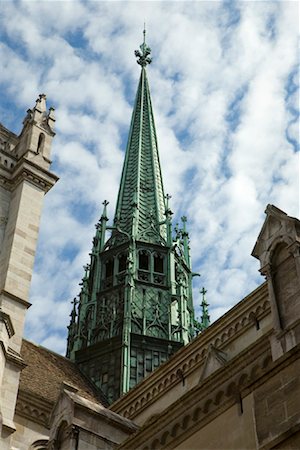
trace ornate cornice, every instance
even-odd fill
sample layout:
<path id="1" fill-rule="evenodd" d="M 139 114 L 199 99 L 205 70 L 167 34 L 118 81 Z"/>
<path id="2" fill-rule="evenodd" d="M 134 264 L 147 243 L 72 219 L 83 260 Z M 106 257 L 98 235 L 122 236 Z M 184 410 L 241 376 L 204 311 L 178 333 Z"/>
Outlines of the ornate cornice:
<path id="1" fill-rule="evenodd" d="M 44 169 L 40 166 L 31 161 L 22 158 L 15 166 L 12 172 L 10 170 L 0 171 L 0 184 L 4 186 L 7 189 L 12 191 L 20 183 L 25 180 L 36 186 L 47 193 L 59 178 L 51 172 Z M 4 166 L 2 169 L 6 169 Z"/>
<path id="2" fill-rule="evenodd" d="M 114 403 L 111 407 L 112 410 L 128 418 L 133 419 L 153 403 L 163 396 L 184 378 L 188 378 L 196 369 L 200 373 L 200 367 L 203 367 L 205 359 L 211 345 L 221 350 L 225 348 L 231 342 L 236 340 L 243 334 L 253 326 L 257 327 L 260 321 L 270 313 L 270 307 L 268 299 L 267 283 L 264 283 L 239 303 L 202 333 L 189 344 L 175 354 L 170 360 L 155 371 L 150 378 L 145 380 Z"/>
<path id="3" fill-rule="evenodd" d="M 242 411 L 242 401 L 255 387 L 264 382 L 265 376 L 270 370 L 274 370 L 275 364 L 272 360 L 268 335 L 265 336 L 230 361 L 224 366 L 182 396 L 161 413 L 148 420 L 140 431 L 126 441 L 118 448 L 125 449 L 138 448 L 142 450 L 148 450 L 154 448 L 174 448 L 192 434 L 210 422 L 228 408 L 236 403 L 241 415 Z"/>
<path id="4" fill-rule="evenodd" d="M 12 348 L 8 347 L 6 353 L 6 358 L 8 361 L 16 366 L 18 366 L 21 370 L 27 366 L 27 365 L 23 359 L 20 354 L 13 350 Z"/>
<path id="5" fill-rule="evenodd" d="M 51 412 L 53 407 L 53 403 L 40 398 L 31 393 L 19 390 L 16 406 L 16 414 L 30 420 L 34 422 L 42 425 L 47 428 L 49 428 L 49 421 Z"/>
<path id="6" fill-rule="evenodd" d="M 13 300 L 18 303 L 22 304 L 23 305 L 28 309 L 31 305 L 31 303 L 24 299 L 20 297 L 16 296 L 8 291 L 4 290 L 0 291 L 0 299 L 2 295 L 3 296 L 7 297 Z"/>

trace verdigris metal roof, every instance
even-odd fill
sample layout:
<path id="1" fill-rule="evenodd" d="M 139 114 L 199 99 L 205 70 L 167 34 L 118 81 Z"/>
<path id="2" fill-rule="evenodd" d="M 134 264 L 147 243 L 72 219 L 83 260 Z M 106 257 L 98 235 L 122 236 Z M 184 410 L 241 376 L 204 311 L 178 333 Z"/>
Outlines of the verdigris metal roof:
<path id="1" fill-rule="evenodd" d="M 115 219 L 120 229 L 136 239 L 149 242 L 157 242 L 157 236 L 151 231 L 156 230 L 165 240 L 166 234 L 165 225 L 159 225 L 165 218 L 165 202 L 163 185 L 158 150 L 157 139 L 148 81 L 144 62 L 150 50 L 145 43 L 141 45 L 142 54 L 136 51 L 136 55 L 141 57 L 138 61 L 142 68 L 132 116 L 124 164 L 117 203 Z"/>

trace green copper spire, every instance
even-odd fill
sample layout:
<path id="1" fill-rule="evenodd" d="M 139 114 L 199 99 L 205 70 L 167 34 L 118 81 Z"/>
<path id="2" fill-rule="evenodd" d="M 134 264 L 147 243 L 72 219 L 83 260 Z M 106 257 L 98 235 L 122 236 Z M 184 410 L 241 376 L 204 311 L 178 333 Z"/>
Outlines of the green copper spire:
<path id="1" fill-rule="evenodd" d="M 144 29 L 144 42 L 135 53 L 141 72 L 132 116 L 119 192 L 113 224 L 109 224 L 107 209 L 108 202 L 104 201 L 103 212 L 97 224 L 89 264 L 85 269 L 85 274 L 82 280 L 78 308 L 74 305 L 69 330 L 67 354 L 79 367 L 104 393 L 111 403 L 163 363 L 177 350 L 192 339 L 195 334 L 192 292 L 192 271 L 189 250 L 189 238 L 186 226 L 187 218 L 182 216 L 182 228 L 172 226 L 172 213 L 169 203 L 171 196 L 164 193 L 153 113 L 145 66 L 151 63 L 150 49 L 146 43 Z"/>
<path id="2" fill-rule="evenodd" d="M 166 239 L 166 225 L 162 224 L 165 220 L 165 200 L 158 151 L 157 139 L 149 87 L 145 68 L 151 61 L 149 56 L 151 51 L 145 41 L 145 29 L 144 31 L 144 42 L 140 47 L 141 51 L 136 50 L 134 55 L 138 58 L 137 62 L 142 68 L 133 111 L 124 164 L 116 209 L 115 222 L 121 230 L 137 240 L 152 242 L 158 242 L 161 238 Z"/>

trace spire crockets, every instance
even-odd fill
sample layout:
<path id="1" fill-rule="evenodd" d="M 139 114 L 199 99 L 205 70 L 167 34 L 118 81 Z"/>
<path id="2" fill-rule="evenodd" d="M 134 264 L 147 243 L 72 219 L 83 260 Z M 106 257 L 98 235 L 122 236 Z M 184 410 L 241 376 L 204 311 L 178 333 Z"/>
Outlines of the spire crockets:
<path id="1" fill-rule="evenodd" d="M 137 62 L 142 68 L 132 116 L 130 129 L 122 175 L 116 209 L 115 222 L 118 228 L 133 238 L 154 243 L 161 238 L 166 239 L 165 210 L 165 203 L 155 126 L 149 87 L 146 72 L 146 66 L 152 62 L 150 56 L 151 50 L 145 42 L 145 29 L 144 32 L 144 40 L 139 50 L 135 50 L 135 55 L 138 59 Z"/>

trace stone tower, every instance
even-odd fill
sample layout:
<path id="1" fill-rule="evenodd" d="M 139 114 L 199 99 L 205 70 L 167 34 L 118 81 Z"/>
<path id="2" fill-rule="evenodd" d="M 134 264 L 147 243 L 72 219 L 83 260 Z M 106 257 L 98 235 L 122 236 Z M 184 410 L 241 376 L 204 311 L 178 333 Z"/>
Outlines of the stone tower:
<path id="1" fill-rule="evenodd" d="M 44 194 L 52 187 L 57 180 L 56 176 L 49 171 L 51 143 L 54 136 L 54 108 L 46 109 L 46 96 L 42 94 L 38 99 L 34 108 L 27 111 L 27 115 L 23 122 L 23 128 L 19 137 L 0 124 L 0 301 L 0 386 L 1 404 L 0 417 L 1 449 L 10 448 L 11 435 L 16 429 L 13 421 L 19 382 L 20 371 L 25 366 L 20 353 L 26 311 L 30 305 L 29 300 L 29 291 L 38 235 L 40 218 Z"/>
<path id="2" fill-rule="evenodd" d="M 96 227 L 90 263 L 85 269 L 78 305 L 75 298 L 69 327 L 67 355 L 78 364 L 81 369 L 107 396 L 111 403 L 130 389 L 165 361 L 179 348 L 190 341 L 194 334 L 194 313 L 192 295 L 192 275 L 189 251 L 189 238 L 186 229 L 186 218 L 182 216 L 182 228 L 172 226 L 172 213 L 169 207 L 169 195 L 164 195 L 157 140 L 146 69 L 150 61 L 150 49 L 146 44 L 144 31 L 144 42 L 135 53 L 141 72 L 132 118 L 113 225 L 108 227 L 107 204 L 105 200 L 102 215 Z"/>

